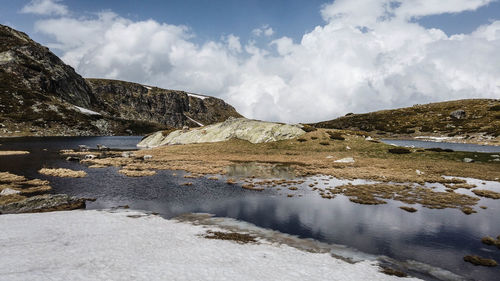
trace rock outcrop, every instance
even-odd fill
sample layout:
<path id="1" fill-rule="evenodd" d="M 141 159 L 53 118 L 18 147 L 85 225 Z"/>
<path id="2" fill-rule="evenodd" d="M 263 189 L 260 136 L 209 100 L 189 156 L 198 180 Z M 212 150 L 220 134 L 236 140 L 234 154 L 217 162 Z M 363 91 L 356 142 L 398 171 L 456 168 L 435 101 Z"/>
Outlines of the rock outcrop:
<path id="1" fill-rule="evenodd" d="M 6 204 L 4 205 L 0 205 L 0 214 L 26 213 L 45 212 L 67 210 L 71 210 L 85 208 L 86 204 L 85 203 L 86 199 L 81 199 L 63 194 L 46 194 L 42 195 L 39 195 L 27 198 L 23 200 Z"/>
<path id="2" fill-rule="evenodd" d="M 277 123 L 267 122 L 242 118 L 230 118 L 223 122 L 199 128 L 192 129 L 187 131 L 181 130 L 174 131 L 167 135 L 160 131 L 149 136 L 142 140 L 137 147 L 147 148 L 156 147 L 166 145 L 200 143 L 217 142 L 226 141 L 233 138 L 246 140 L 252 143 L 262 143 L 290 139 L 297 137 L 306 133 L 299 126 Z"/>
<path id="3" fill-rule="evenodd" d="M 221 122 L 230 117 L 242 117 L 234 108 L 220 99 L 211 97 L 198 95 L 181 91 L 169 90 L 128 82 L 114 80 L 98 79 L 87 79 L 98 100 L 107 108 L 109 108 L 108 112 L 113 116 L 121 118 L 154 122 L 176 128 L 181 128 L 185 125 L 192 127 L 196 127 Z"/>
<path id="4" fill-rule="evenodd" d="M 219 99 L 177 91 L 160 89 L 127 82 L 99 79 L 83 79 L 72 67 L 67 65 L 47 48 L 30 39 L 27 35 L 4 25 L 0 25 L 0 136 L 40 136 L 63 135 L 67 136 L 88 135 L 140 135 L 164 129 L 179 128 L 185 125 L 192 127 L 210 124 L 222 121 L 231 116 L 240 117 L 234 108 Z"/>

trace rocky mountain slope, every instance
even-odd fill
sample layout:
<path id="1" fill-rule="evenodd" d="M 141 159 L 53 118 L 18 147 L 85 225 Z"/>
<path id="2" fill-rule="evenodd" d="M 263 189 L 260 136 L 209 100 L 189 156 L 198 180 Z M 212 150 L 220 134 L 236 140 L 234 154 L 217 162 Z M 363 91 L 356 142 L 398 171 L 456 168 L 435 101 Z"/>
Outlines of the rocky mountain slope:
<path id="1" fill-rule="evenodd" d="M 486 139 L 494 140 L 499 138 L 500 134 L 500 100 L 488 99 L 470 99 L 426 104 L 422 105 L 415 105 L 411 107 L 391 110 L 384 110 L 370 113 L 360 114 L 350 114 L 333 120 L 316 123 L 310 125 L 320 128 L 347 129 L 358 130 L 396 137 L 434 136 L 457 137 L 465 139 Z"/>
<path id="2" fill-rule="evenodd" d="M 231 116 L 240 117 L 234 108 L 219 99 L 175 91 L 160 89 L 127 82 L 97 79 L 84 79 L 71 67 L 67 65 L 47 48 L 30 39 L 26 34 L 0 24 L 0 136 L 95 135 L 143 134 L 159 130 L 181 127 L 185 125 L 193 127 L 222 121 Z"/>

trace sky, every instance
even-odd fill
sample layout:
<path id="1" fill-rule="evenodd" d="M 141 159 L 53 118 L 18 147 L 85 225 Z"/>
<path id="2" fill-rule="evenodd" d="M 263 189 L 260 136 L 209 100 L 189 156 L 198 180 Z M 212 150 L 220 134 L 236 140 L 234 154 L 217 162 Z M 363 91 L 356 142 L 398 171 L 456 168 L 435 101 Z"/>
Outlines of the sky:
<path id="1" fill-rule="evenodd" d="M 81 1 L 71 0 L 1 0 L 0 22 L 27 33 L 35 40 L 48 47 L 83 76 L 124 80 L 171 89 L 183 90 L 223 98 L 246 117 L 271 121 L 292 122 L 312 122 L 332 119 L 350 112 L 359 113 L 431 102 L 468 98 L 500 98 L 500 2 L 496 0 L 277 0 L 270 1 L 258 0 L 142 0 Z"/>

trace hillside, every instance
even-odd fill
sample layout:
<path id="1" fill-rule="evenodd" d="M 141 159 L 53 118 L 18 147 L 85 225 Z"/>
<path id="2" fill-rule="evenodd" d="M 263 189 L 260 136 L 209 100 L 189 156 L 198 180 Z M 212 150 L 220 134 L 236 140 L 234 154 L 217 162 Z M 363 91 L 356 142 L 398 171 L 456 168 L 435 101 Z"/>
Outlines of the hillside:
<path id="1" fill-rule="evenodd" d="M 134 134 L 138 135 L 171 128 L 180 128 L 185 125 L 192 127 L 219 122 L 231 117 L 241 117 L 234 108 L 219 99 L 177 91 L 167 90 L 127 82 L 99 79 L 83 79 L 72 67 L 67 65 L 47 48 L 29 38 L 26 34 L 0 24 L 0 136 L 43 136 L 60 135 L 69 136 L 92 135 L 117 135 Z"/>
<path id="2" fill-rule="evenodd" d="M 455 137 L 461 137 L 469 139 L 475 138 L 487 139 L 498 138 L 500 135 L 500 100 L 486 99 L 471 99 L 469 100 L 462 100 L 433 103 L 391 110 L 384 110 L 370 113 L 360 114 L 350 114 L 333 120 L 316 123 L 310 125 L 320 128 L 347 129 L 371 132 L 381 135 L 387 135 L 394 137 L 436 136 Z"/>

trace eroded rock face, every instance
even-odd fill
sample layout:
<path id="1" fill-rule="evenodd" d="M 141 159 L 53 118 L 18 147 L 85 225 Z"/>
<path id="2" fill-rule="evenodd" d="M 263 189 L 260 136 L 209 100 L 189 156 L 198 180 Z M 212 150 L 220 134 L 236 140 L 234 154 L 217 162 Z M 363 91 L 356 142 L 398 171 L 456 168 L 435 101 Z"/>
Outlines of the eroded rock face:
<path id="1" fill-rule="evenodd" d="M 234 108 L 220 99 L 197 95 L 181 91 L 169 90 L 153 87 L 145 86 L 135 83 L 114 80 L 98 79 L 87 79 L 98 99 L 109 108 L 109 112 L 113 116 L 122 118 L 155 122 L 175 128 L 182 128 L 185 124 L 194 127 L 221 122 L 230 117 L 241 117 Z"/>
<path id="2" fill-rule="evenodd" d="M 186 132 L 182 130 L 177 130 L 164 137 L 163 132 L 158 132 L 147 137 L 138 144 L 138 147 L 155 147 L 165 145 L 216 142 L 225 141 L 234 138 L 246 140 L 252 143 L 263 143 L 289 139 L 297 137 L 306 133 L 299 126 L 253 120 L 242 118 L 230 118 L 224 122 L 190 130 Z"/>
<path id="3" fill-rule="evenodd" d="M 35 42 L 25 34 L 0 24 L 0 123 L 0 136 L 84 136 L 107 135 L 141 135 L 164 129 L 180 128 L 185 125 L 192 127 L 220 122 L 231 116 L 240 117 L 234 108 L 219 99 L 175 91 L 149 87 L 133 83 L 100 79 L 83 79 L 71 66 L 67 65 L 47 48 Z"/>
<path id="4" fill-rule="evenodd" d="M 18 94 L 22 95 L 26 92 L 38 93 L 42 95 L 50 94 L 75 105 L 87 108 L 90 108 L 97 103 L 91 89 L 84 79 L 75 72 L 73 68 L 63 62 L 47 48 L 30 39 L 26 34 L 13 29 L 7 26 L 0 25 L 0 63 L 1 67 L 0 74 L 1 87 L 5 90 L 8 86 L 20 90 Z"/>
<path id="5" fill-rule="evenodd" d="M 85 208 L 85 199 L 81 199 L 64 194 L 45 194 L 43 195 L 39 195 L 27 198 L 23 200 L 3 205 L 0 205 L 0 214 L 26 213 L 41 212 L 57 211 L 66 210 L 71 210 L 76 209 Z"/>

